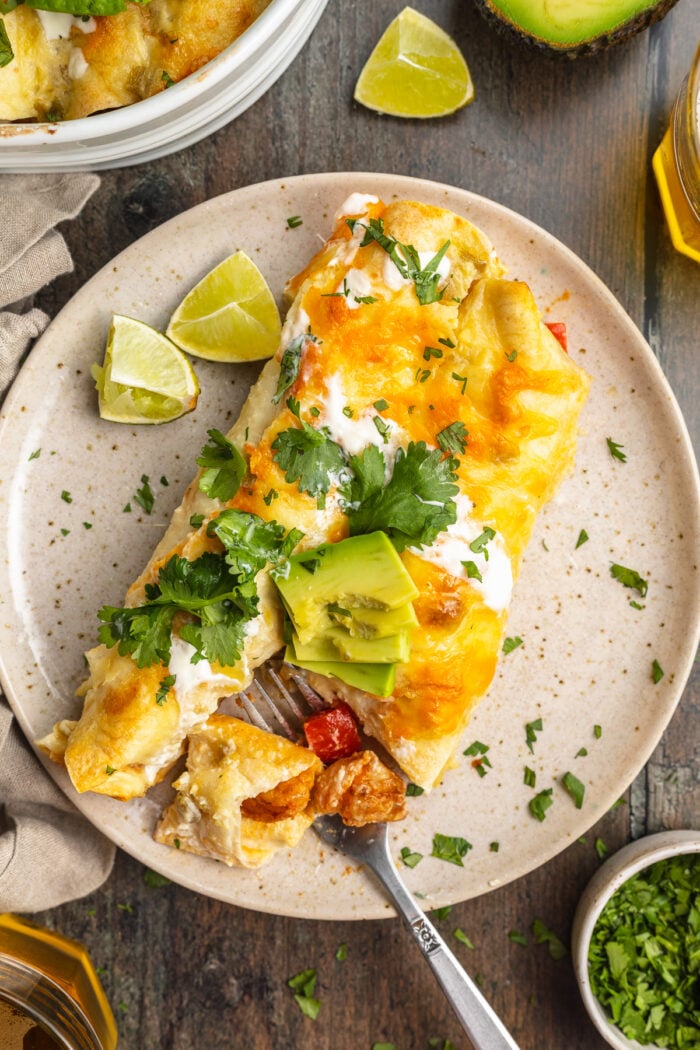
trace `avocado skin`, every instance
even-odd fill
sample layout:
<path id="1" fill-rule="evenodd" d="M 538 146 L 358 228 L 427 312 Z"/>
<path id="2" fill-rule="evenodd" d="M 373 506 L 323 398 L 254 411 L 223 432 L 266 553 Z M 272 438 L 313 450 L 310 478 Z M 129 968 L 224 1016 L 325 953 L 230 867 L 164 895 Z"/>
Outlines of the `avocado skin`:
<path id="1" fill-rule="evenodd" d="M 530 34 L 509 20 L 505 14 L 494 6 L 493 0 L 474 0 L 475 6 L 490 24 L 507 39 L 551 55 L 562 55 L 570 59 L 594 55 L 624 42 L 664 18 L 679 0 L 664 0 L 633 17 L 612 31 L 579 43 L 568 45 L 550 42 Z"/>

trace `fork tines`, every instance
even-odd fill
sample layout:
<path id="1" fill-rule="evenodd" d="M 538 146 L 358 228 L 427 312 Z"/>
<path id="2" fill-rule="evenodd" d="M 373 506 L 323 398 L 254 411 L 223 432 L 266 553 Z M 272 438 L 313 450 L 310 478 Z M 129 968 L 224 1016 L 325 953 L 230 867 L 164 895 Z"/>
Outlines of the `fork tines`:
<path id="1" fill-rule="evenodd" d="M 269 665 L 258 670 L 255 678 L 247 690 L 238 693 L 238 700 L 251 723 L 259 728 L 282 735 L 295 742 L 304 741 L 303 724 L 312 712 L 328 706 L 306 681 L 290 667 L 286 676 L 288 682 L 293 683 L 300 695 L 295 696 L 275 670 Z"/>

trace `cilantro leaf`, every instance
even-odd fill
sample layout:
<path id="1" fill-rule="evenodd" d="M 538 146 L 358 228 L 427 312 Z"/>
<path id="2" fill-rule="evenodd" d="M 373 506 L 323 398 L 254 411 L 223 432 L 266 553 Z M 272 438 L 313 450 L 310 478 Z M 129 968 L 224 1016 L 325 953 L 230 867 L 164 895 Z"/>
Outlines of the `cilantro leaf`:
<path id="1" fill-rule="evenodd" d="M 617 443 L 610 438 L 606 438 L 608 448 L 612 457 L 622 462 L 626 462 L 627 457 L 623 450 L 624 446 L 621 444 Z"/>
<path id="2" fill-rule="evenodd" d="M 658 660 L 654 659 L 652 665 L 652 679 L 654 684 L 658 684 L 663 678 L 665 673 Z"/>
<path id="3" fill-rule="evenodd" d="M 283 352 L 280 364 L 280 373 L 276 392 L 272 399 L 273 403 L 278 404 L 286 392 L 297 379 L 304 347 L 307 341 L 317 341 L 310 330 L 298 336 L 289 343 Z"/>
<path id="4" fill-rule="evenodd" d="M 582 808 L 585 791 L 585 786 L 581 781 L 570 772 L 566 772 L 562 778 L 562 784 L 571 797 L 577 809 Z"/>
<path id="5" fill-rule="evenodd" d="M 206 534 L 217 536 L 226 549 L 226 562 L 234 572 L 246 576 L 253 576 L 269 562 L 276 565 L 285 535 L 285 528 L 274 521 L 268 522 L 256 515 L 234 509 L 226 509 L 209 523 Z"/>
<path id="6" fill-rule="evenodd" d="M 167 701 L 168 695 L 176 680 L 176 675 L 169 674 L 162 679 L 159 687 L 156 693 L 156 702 L 160 707 Z"/>
<path id="7" fill-rule="evenodd" d="M 199 489 L 211 498 L 226 502 L 235 496 L 245 475 L 247 468 L 245 459 L 234 445 L 218 429 L 211 429 L 207 432 L 210 439 L 209 443 L 205 445 L 196 460 L 202 471 L 199 481 Z"/>
<path id="8" fill-rule="evenodd" d="M 311 1019 L 316 1019 L 322 1003 L 313 997 L 317 978 L 317 969 L 308 969 L 291 978 L 286 982 L 294 993 L 294 998 L 303 1013 Z"/>
<path id="9" fill-rule="evenodd" d="M 300 490 L 318 499 L 321 508 L 332 483 L 340 478 L 346 461 L 342 449 L 323 432 L 300 420 L 301 428 L 292 427 L 279 433 L 272 444 L 274 458 L 285 474 L 285 479 L 289 484 L 297 482 Z"/>
<path id="10" fill-rule="evenodd" d="M 536 918 L 532 924 L 532 932 L 537 944 L 547 944 L 549 949 L 549 954 L 554 960 L 558 960 L 562 959 L 568 955 L 568 949 L 556 934 L 546 926 L 542 920 Z"/>
<path id="11" fill-rule="evenodd" d="M 0 68 L 9 64 L 14 59 L 14 54 L 11 43 L 4 24 L 4 20 L 0 19 Z"/>
<path id="12" fill-rule="evenodd" d="M 153 870 L 148 868 L 144 869 L 143 879 L 144 883 L 150 888 L 160 888 L 172 884 L 172 880 Z"/>
<path id="13" fill-rule="evenodd" d="M 553 789 L 549 788 L 540 792 L 530 800 L 528 805 L 531 813 L 538 821 L 542 822 L 545 820 L 546 812 L 553 803 Z"/>
<path id="14" fill-rule="evenodd" d="M 464 453 L 468 443 L 467 439 L 468 433 L 464 424 L 460 421 L 455 421 L 437 434 L 436 439 L 438 445 L 441 450 L 446 453 Z"/>
<path id="15" fill-rule="evenodd" d="M 637 590 L 641 597 L 645 597 L 648 589 L 648 581 L 642 578 L 637 571 L 613 562 L 610 568 L 610 573 L 612 577 L 620 582 L 624 586 L 628 588 Z"/>
<path id="16" fill-rule="evenodd" d="M 410 868 L 414 868 L 423 858 L 423 854 L 413 851 L 408 847 L 402 847 L 401 852 L 401 860 L 404 865 Z"/>
<path id="17" fill-rule="evenodd" d="M 463 867 L 463 858 L 473 846 L 465 839 L 457 836 L 448 836 L 438 833 L 433 836 L 432 851 L 431 855 L 447 862 Z"/>
<path id="18" fill-rule="evenodd" d="M 526 731 L 526 742 L 529 750 L 532 754 L 534 751 L 533 744 L 537 741 L 536 733 L 542 731 L 543 727 L 543 723 L 541 717 L 529 723 L 527 723 L 525 727 Z"/>
<path id="19" fill-rule="evenodd" d="M 67 13 L 78 16 L 90 16 L 115 14 L 126 10 L 127 6 L 124 0 L 25 0 L 27 6 L 35 9 L 56 12 Z M 138 0 L 138 2 L 147 2 L 147 0 Z"/>
<path id="20" fill-rule="evenodd" d="M 410 443 L 407 449 L 399 448 L 390 480 L 384 485 L 385 467 L 384 455 L 376 446 L 370 446 L 357 455 L 350 457 L 349 465 L 354 477 L 341 489 L 345 501 L 351 536 L 381 530 L 386 532 L 399 552 L 409 545 L 420 547 L 431 544 L 440 532 L 456 521 L 456 505 L 453 497 L 457 494 L 456 475 L 456 461 L 450 456 L 444 458 L 439 449 L 429 450 L 425 442 Z"/>
<path id="21" fill-rule="evenodd" d="M 519 636 L 514 636 L 512 637 L 508 637 L 504 640 L 502 648 L 504 654 L 508 654 L 523 644 L 523 639 Z"/>

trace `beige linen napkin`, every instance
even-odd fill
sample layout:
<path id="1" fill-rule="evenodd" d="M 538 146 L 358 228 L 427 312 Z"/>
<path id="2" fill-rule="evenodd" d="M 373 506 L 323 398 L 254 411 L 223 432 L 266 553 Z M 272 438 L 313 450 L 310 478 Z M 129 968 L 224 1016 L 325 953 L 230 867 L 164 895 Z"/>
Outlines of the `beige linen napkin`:
<path id="1" fill-rule="evenodd" d="M 0 692 L 0 911 L 36 912 L 85 895 L 99 886 L 110 875 L 115 848 L 80 814 L 43 769 L 23 737 L 4 698 Z M 59 222 L 75 217 L 100 183 L 96 175 L 60 175 L 4 176 L 0 185 L 0 402 L 7 391 L 32 340 L 44 330 L 50 318 L 28 301 L 38 289 L 56 277 L 74 268 L 63 237 L 52 228 Z"/>

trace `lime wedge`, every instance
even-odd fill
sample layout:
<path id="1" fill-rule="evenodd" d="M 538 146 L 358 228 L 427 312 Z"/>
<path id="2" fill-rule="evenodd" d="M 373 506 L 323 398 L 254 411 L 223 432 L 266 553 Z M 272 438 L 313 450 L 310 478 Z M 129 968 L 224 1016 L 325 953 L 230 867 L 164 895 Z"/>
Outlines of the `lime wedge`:
<path id="1" fill-rule="evenodd" d="M 92 371 L 99 397 L 99 414 L 104 420 L 134 424 L 156 424 L 171 421 L 193 410 L 196 405 L 199 392 L 199 385 L 188 359 L 169 339 L 143 322 L 115 313 L 109 330 L 103 366 L 93 365 Z"/>
<path id="2" fill-rule="evenodd" d="M 272 356 L 278 348 L 281 329 L 279 313 L 273 296 L 262 274 L 244 252 L 240 251 L 226 259 L 203 278 L 188 294 L 172 316 L 165 334 L 180 347 L 195 356 L 223 362 L 236 362 L 256 360 Z"/>
<path id="3" fill-rule="evenodd" d="M 389 115 L 414 118 L 438 117 L 450 114 L 474 99 L 474 88 L 467 64 L 457 45 L 448 34 L 428 18 L 407 6 L 390 24 L 376 45 L 361 73 L 356 85 L 354 96 L 357 101 L 369 108 Z"/>

